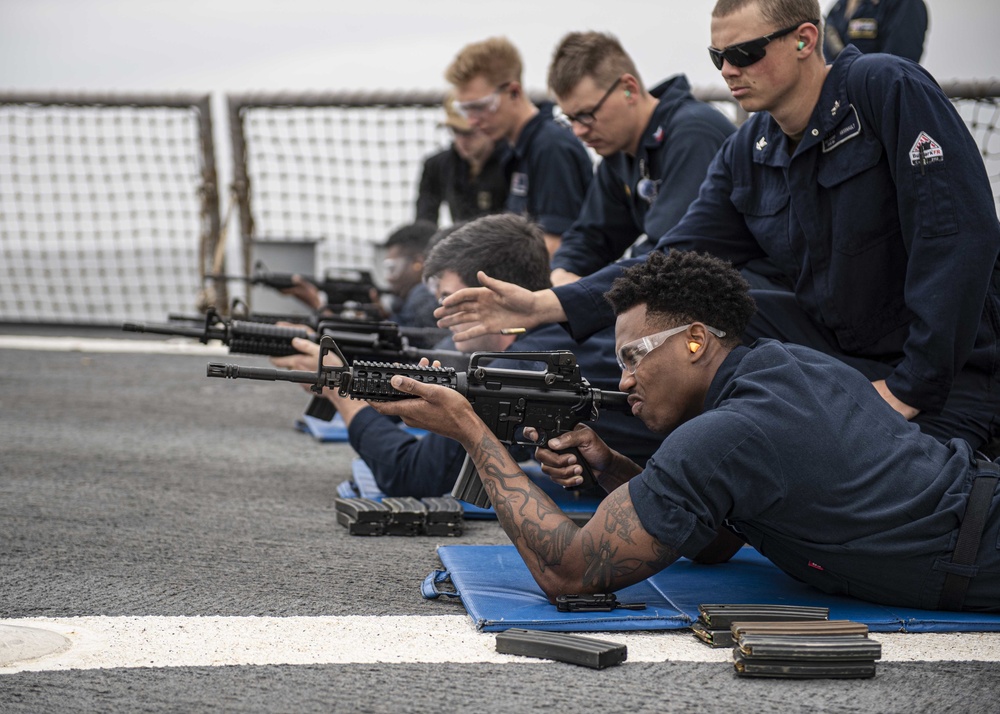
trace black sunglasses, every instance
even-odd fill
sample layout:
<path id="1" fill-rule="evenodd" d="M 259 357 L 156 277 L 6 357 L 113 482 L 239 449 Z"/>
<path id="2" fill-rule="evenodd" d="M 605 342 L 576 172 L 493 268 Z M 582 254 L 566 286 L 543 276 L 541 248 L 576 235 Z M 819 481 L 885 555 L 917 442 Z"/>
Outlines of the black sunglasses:
<path id="1" fill-rule="evenodd" d="M 574 115 L 563 114 L 568 122 L 575 122 L 585 126 L 592 126 L 596 121 L 596 114 L 614 90 L 622 81 L 620 76 L 609 88 L 606 92 L 593 108 L 592 110 Z"/>
<path id="2" fill-rule="evenodd" d="M 749 66 L 763 59 L 766 55 L 766 45 L 773 40 L 787 35 L 795 31 L 803 24 L 809 23 L 819 26 L 819 20 L 802 21 L 797 24 L 774 32 L 759 38 L 731 45 L 720 50 L 709 46 L 708 50 L 712 60 L 717 69 L 721 70 L 723 66 L 723 61 L 729 62 L 732 66 L 740 68 Z"/>

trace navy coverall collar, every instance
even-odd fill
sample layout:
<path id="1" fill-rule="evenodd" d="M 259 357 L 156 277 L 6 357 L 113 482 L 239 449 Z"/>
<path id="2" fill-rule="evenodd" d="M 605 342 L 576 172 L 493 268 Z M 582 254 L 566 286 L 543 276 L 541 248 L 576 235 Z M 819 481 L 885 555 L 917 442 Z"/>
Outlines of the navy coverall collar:
<path id="1" fill-rule="evenodd" d="M 741 345 L 733 349 L 725 358 L 719 366 L 706 394 L 704 405 L 704 411 L 708 411 L 717 407 L 726 387 L 731 381 L 744 357 L 750 352 L 750 348 Z"/>
<path id="2" fill-rule="evenodd" d="M 665 138 L 663 127 L 667 125 L 671 117 L 676 111 L 684 99 L 692 96 L 689 82 L 685 75 L 679 74 L 668 78 L 649 90 L 650 94 L 659 100 L 657 105 L 643 133 L 638 146 L 637 157 L 648 155 L 649 151 L 663 144 Z"/>
<path id="3" fill-rule="evenodd" d="M 821 93 L 800 143 L 794 153 L 801 153 L 822 142 L 835 142 L 842 124 L 849 124 L 857 119 L 847 95 L 847 76 L 851 65 L 862 54 L 853 46 L 848 46 L 840 54 L 832 65 L 822 86 Z M 755 138 L 754 163 L 775 167 L 788 166 L 788 138 L 769 114 L 763 136 Z"/>
<path id="4" fill-rule="evenodd" d="M 512 148 L 512 153 L 519 159 L 523 159 L 528 152 L 528 148 L 544 122 L 551 121 L 551 114 L 547 114 L 541 107 L 538 112 L 523 127 L 516 143 Z"/>

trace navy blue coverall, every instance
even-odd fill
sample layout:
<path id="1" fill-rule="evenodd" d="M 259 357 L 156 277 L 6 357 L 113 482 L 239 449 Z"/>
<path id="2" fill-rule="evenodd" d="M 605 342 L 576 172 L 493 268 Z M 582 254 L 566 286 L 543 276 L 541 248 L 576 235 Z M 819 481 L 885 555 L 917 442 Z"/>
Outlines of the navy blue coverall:
<path id="1" fill-rule="evenodd" d="M 750 347 L 737 347 L 720 366 L 707 393 L 704 412 L 676 428 L 627 488 L 644 530 L 685 557 L 693 557 L 714 539 L 720 526 L 729 527 L 786 573 L 823 591 L 901 607 L 937 609 L 948 572 L 971 577 L 961 609 L 1000 611 L 1000 489 L 988 494 L 988 513 L 972 566 L 952 563 L 958 531 L 969 501 L 974 477 L 987 472 L 963 439 L 940 444 L 894 411 L 859 373 L 836 360 L 805 347 L 764 339 Z"/>
<path id="2" fill-rule="evenodd" d="M 593 165 L 583 145 L 568 128 L 554 121 L 551 112 L 552 105 L 547 103 L 539 108 L 539 112 L 523 127 L 516 143 L 508 157 L 505 167 L 510 182 L 505 211 L 528 217 L 540 226 L 544 233 L 558 236 L 567 230 L 577 218 L 593 176 Z"/>
<path id="3" fill-rule="evenodd" d="M 928 24 L 927 8 L 923 0 L 861 0 L 851 17 L 846 16 L 848 0 L 838 0 L 827 15 L 824 24 L 825 37 L 823 51 L 826 62 L 832 62 L 847 45 L 853 45 L 864 53 L 882 52 L 897 55 L 918 63 L 923 52 L 923 47 Z"/>
<path id="4" fill-rule="evenodd" d="M 416 208 L 416 218 L 438 224 L 441 204 L 447 203 L 453 223 L 463 222 L 485 215 L 502 212 L 508 194 L 508 181 L 503 168 L 510 148 L 502 141 L 496 147 L 475 178 L 471 177 L 469 163 L 462 158 L 453 146 L 430 156 L 424 162 L 420 180 Z"/>
<path id="5" fill-rule="evenodd" d="M 735 132 L 735 126 L 720 112 L 710 105 L 694 98 L 685 75 L 676 75 L 649 91 L 659 102 L 643 134 L 634 157 L 622 152 L 605 157 L 599 165 L 579 216 L 571 228 L 562 235 L 562 243 L 552 259 L 552 269 L 561 268 L 577 275 L 589 275 L 621 257 L 644 233 L 648 238 L 633 248 L 632 255 L 646 254 L 654 245 L 657 239 L 676 224 L 696 197 L 709 165 L 727 136 Z"/>
<path id="6" fill-rule="evenodd" d="M 766 112 L 756 113 L 731 137 L 713 162 L 696 202 L 677 226 L 662 237 L 656 248 L 706 251 L 740 265 L 765 256 L 794 285 L 794 292 L 752 291 L 759 310 L 748 330 L 747 338 L 770 337 L 815 347 L 858 368 L 871 380 L 885 379 L 890 390 L 901 401 L 923 411 L 914 421 L 941 441 L 961 436 L 977 449 L 1000 431 L 1000 225 L 984 164 L 966 125 L 931 76 L 916 64 L 888 55 L 864 55 L 848 46 L 832 66 L 801 142 L 789 156 L 789 140 Z M 614 321 L 614 315 L 602 295 L 627 260 L 575 283 L 555 289 L 577 339 Z"/>

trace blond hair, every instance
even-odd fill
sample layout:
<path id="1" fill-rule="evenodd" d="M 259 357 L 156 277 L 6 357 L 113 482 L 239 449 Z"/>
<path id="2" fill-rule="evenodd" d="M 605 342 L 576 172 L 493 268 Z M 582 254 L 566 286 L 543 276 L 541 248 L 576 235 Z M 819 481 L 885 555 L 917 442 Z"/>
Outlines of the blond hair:
<path id="1" fill-rule="evenodd" d="M 522 60 L 519 52 L 509 40 L 503 37 L 494 37 L 467 45 L 458 53 L 445 72 L 445 78 L 451 85 L 460 86 L 479 76 L 483 77 L 490 83 L 497 86 L 509 81 L 520 81 L 522 72 Z"/>

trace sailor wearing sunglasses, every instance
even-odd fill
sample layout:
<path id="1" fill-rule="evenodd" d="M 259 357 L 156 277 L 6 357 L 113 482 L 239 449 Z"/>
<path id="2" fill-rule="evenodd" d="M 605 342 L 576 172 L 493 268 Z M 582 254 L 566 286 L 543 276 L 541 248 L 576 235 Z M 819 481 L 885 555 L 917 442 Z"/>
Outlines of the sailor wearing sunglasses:
<path id="1" fill-rule="evenodd" d="M 997 453 L 1000 416 L 1000 226 L 986 169 L 967 127 L 933 77 L 915 63 L 890 55 L 862 53 L 848 46 L 830 66 L 823 61 L 817 0 L 718 0 L 712 14 L 710 55 L 737 102 L 752 115 L 719 151 L 696 200 L 678 224 L 661 238 L 656 248 L 707 251 L 740 266 L 765 257 L 788 283 L 789 291 L 754 291 L 758 312 L 745 333 L 749 340 L 768 337 L 813 347 L 858 368 L 892 407 L 939 440 L 962 437 L 974 448 Z M 471 321 L 460 313 L 475 312 L 481 329 L 564 320 L 578 339 L 614 320 L 601 295 L 622 268 L 620 263 L 574 283 L 524 297 L 493 284 L 491 293 L 457 293 L 436 312 L 440 326 Z"/>

